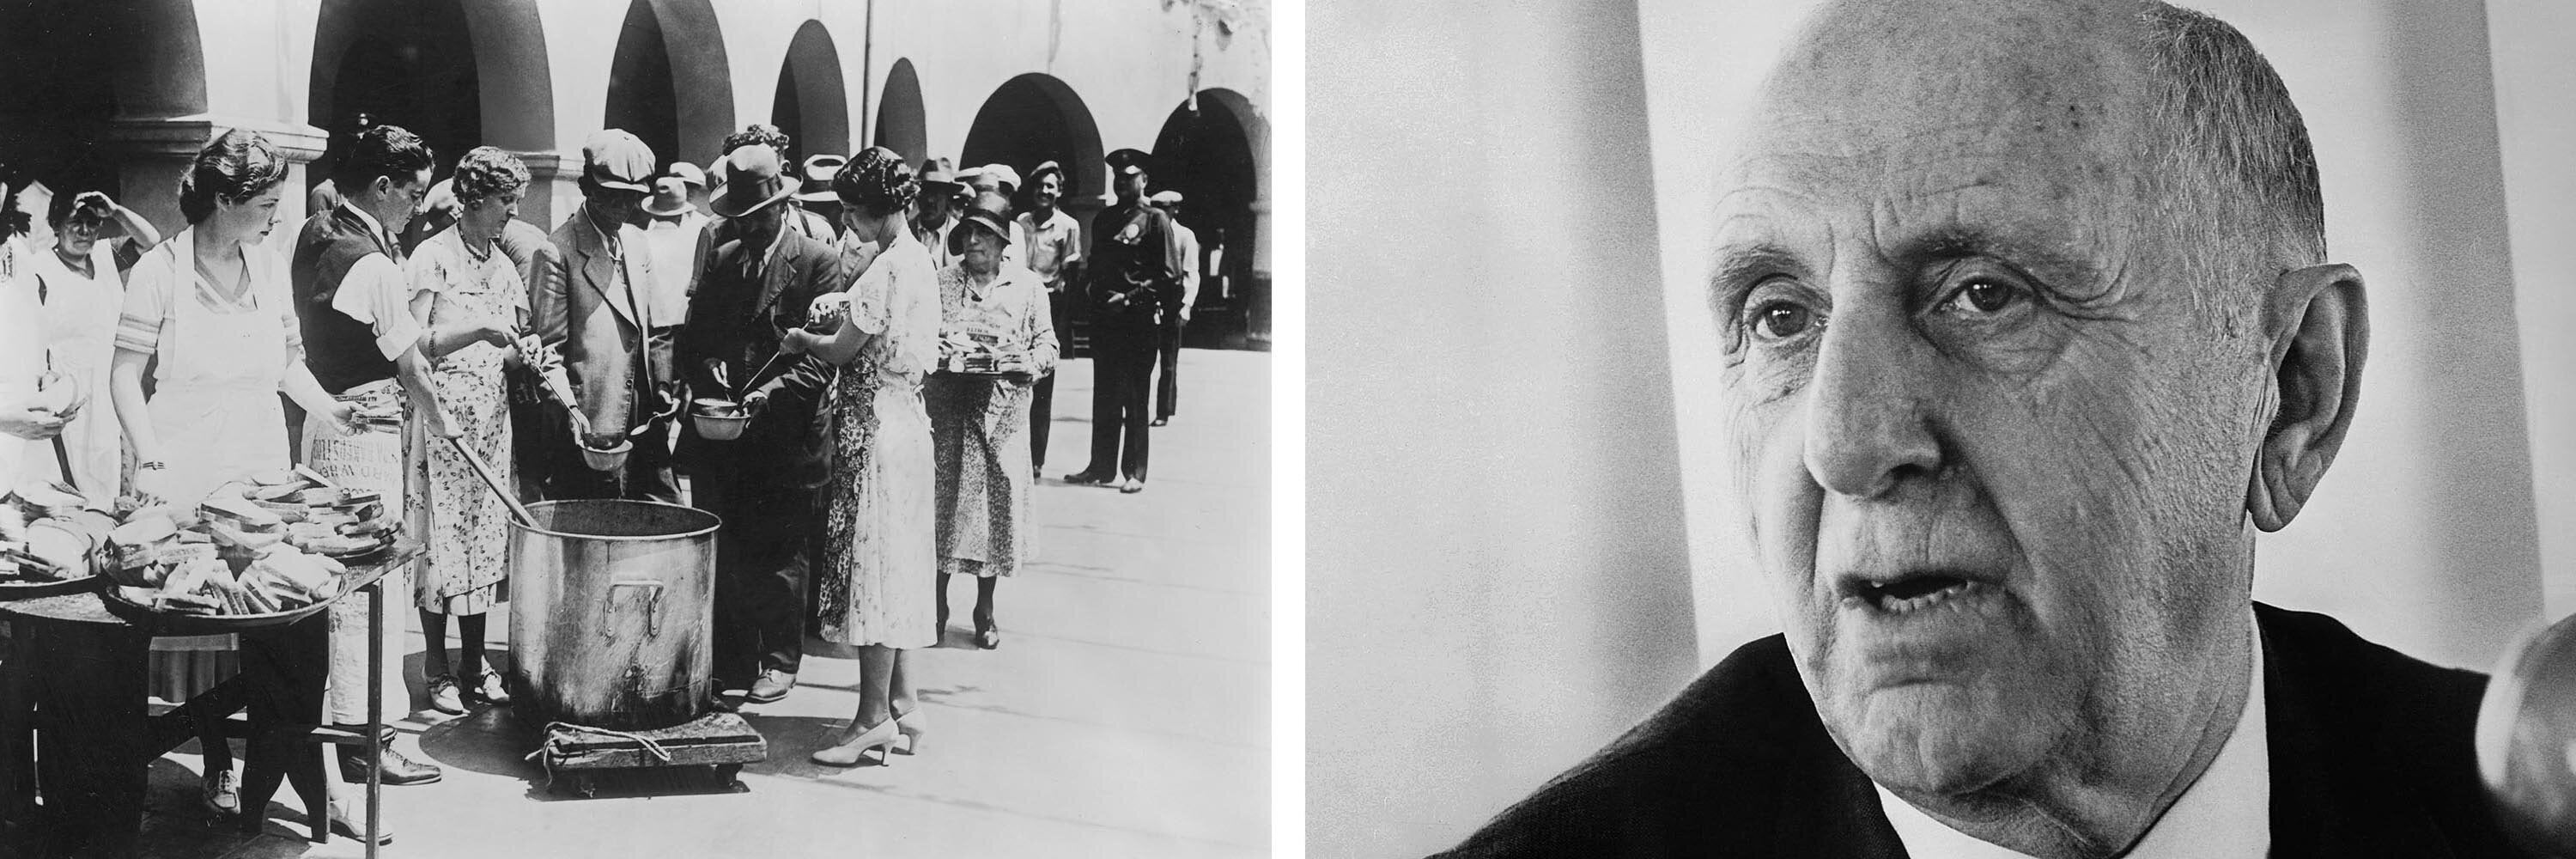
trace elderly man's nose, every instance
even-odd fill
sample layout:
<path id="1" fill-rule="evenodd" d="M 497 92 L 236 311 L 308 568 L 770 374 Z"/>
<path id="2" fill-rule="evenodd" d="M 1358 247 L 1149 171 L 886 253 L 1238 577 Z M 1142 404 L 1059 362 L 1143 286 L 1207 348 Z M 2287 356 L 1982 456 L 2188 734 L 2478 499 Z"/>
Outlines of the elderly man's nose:
<path id="1" fill-rule="evenodd" d="M 1819 486 L 1838 494 L 1869 499 L 1887 493 L 1908 478 L 1929 475 L 1940 467 L 1941 450 L 1924 409 L 1928 393 L 1918 369 L 1936 357 L 1910 353 L 1901 338 L 1880 336 L 1854 326 L 1829 332 L 1808 387 L 1805 465 Z"/>

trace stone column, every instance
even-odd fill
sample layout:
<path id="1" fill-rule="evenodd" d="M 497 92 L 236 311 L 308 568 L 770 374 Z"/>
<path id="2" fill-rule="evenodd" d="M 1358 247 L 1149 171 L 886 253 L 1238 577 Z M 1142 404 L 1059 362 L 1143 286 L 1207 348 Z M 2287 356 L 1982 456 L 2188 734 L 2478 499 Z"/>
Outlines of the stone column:
<path id="1" fill-rule="evenodd" d="M 197 114 L 162 118 L 129 118 L 112 120 L 101 138 L 102 145 L 117 157 L 119 201 L 149 219 L 167 237 L 187 227 L 178 204 L 179 185 L 197 155 L 216 135 L 233 128 L 244 128 L 263 135 L 289 162 L 288 191 L 280 200 L 281 224 L 299 223 L 305 215 L 304 174 L 307 165 L 324 154 L 327 136 L 323 130 L 305 124 L 266 119 Z"/>
<path id="2" fill-rule="evenodd" d="M 524 194 L 519 209 L 519 219 L 552 231 L 579 203 L 580 197 L 577 181 L 582 166 L 578 156 L 568 157 L 556 151 L 511 152 L 524 163 L 530 174 L 530 186 Z"/>

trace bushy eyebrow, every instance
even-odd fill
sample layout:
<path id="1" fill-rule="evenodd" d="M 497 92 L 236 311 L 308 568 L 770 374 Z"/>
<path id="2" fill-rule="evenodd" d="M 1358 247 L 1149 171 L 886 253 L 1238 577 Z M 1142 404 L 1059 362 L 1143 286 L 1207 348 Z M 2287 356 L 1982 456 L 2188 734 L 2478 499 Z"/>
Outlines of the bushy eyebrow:
<path id="1" fill-rule="evenodd" d="M 1765 278 L 1775 274 L 1800 272 L 1805 268 L 1798 263 L 1796 255 L 1784 247 L 1766 242 L 1723 245 L 1717 251 L 1715 268 L 1710 283 L 1710 309 L 1721 319 L 1730 318 L 1740 311 L 1740 305 L 1746 295 Z"/>
<path id="2" fill-rule="evenodd" d="M 1965 225 L 1953 225 L 1930 230 L 1905 240 L 1891 256 L 1899 262 L 1919 266 L 1927 263 L 1982 257 L 1998 260 L 2028 273 L 2057 295 L 2077 301 L 2100 292 L 2104 269 L 2092 258 L 2071 254 L 2054 245 L 2011 240 L 1991 230 Z"/>

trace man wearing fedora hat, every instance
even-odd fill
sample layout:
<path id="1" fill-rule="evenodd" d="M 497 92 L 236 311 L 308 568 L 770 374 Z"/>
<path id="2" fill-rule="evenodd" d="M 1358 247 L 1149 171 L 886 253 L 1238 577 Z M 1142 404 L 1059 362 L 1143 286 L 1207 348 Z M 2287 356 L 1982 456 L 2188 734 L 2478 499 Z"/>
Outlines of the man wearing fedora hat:
<path id="1" fill-rule="evenodd" d="M 832 178 L 847 162 L 847 157 L 830 154 L 816 154 L 806 158 L 801 165 L 801 187 L 809 190 L 801 190 L 790 197 L 788 205 L 802 232 L 827 244 L 834 244 L 840 235 L 838 229 L 840 202 L 837 195 L 830 190 Z"/>
<path id="2" fill-rule="evenodd" d="M 1028 248 L 1021 256 L 1028 268 L 1039 276 L 1048 293 L 1052 326 L 1066 346 L 1065 357 L 1070 357 L 1071 321 L 1077 296 L 1068 289 L 1082 256 L 1079 224 L 1071 215 L 1057 208 L 1064 189 L 1064 173 L 1056 161 L 1044 161 L 1032 169 L 1029 178 L 1031 208 L 1017 216 L 1015 223 Z M 1033 470 L 1043 472 L 1051 422 L 1054 375 L 1051 369 L 1038 380 L 1032 401 L 1030 438 Z"/>
<path id="3" fill-rule="evenodd" d="M 651 189 L 644 183 L 654 172 L 655 156 L 642 141 L 626 131 L 611 129 L 592 134 L 583 147 L 583 170 L 579 182 L 584 200 L 538 250 L 531 287 L 532 320 L 544 342 L 558 347 L 589 424 L 588 437 L 575 440 L 591 450 L 628 450 L 605 469 L 591 469 L 588 459 L 559 468 L 548 488 L 550 498 L 623 498 L 678 502 L 668 446 L 657 443 L 678 403 L 668 348 L 654 345 L 651 293 L 656 282 L 646 234 L 634 224 Z"/>
<path id="4" fill-rule="evenodd" d="M 1142 492 L 1147 474 L 1150 390 L 1161 319 L 1178 311 L 1181 280 L 1170 215 L 1145 203 L 1147 155 L 1139 150 L 1121 149 L 1109 154 L 1117 202 L 1095 217 L 1095 236 L 1087 278 L 1094 318 L 1095 379 L 1093 401 L 1091 463 L 1082 471 L 1065 477 L 1068 482 L 1098 484 L 1117 482 L 1124 493 Z"/>
<path id="5" fill-rule="evenodd" d="M 715 441 L 684 427 L 678 455 L 691 477 L 695 504 L 723 518 L 716 563 L 714 673 L 720 689 L 743 688 L 752 703 L 775 702 L 792 688 L 801 660 L 807 575 L 821 538 L 822 488 L 830 476 L 829 413 L 822 406 L 834 369 L 813 355 L 779 356 L 782 334 L 804 327 L 814 298 L 840 288 L 848 278 L 830 241 L 785 226 L 795 212 L 787 203 L 800 187 L 772 146 L 753 144 L 734 149 L 719 166 L 722 188 L 709 205 L 726 222 L 707 257 L 690 303 L 690 323 L 679 340 L 678 359 L 696 398 L 738 400 L 753 416 L 738 438 Z"/>
<path id="6" fill-rule="evenodd" d="M 693 292 L 697 258 L 709 219 L 690 199 L 686 178 L 667 174 L 653 181 L 653 196 L 642 206 L 644 237 L 656 279 L 647 297 L 656 348 L 667 349 L 686 320 L 689 295 Z"/>
<path id="7" fill-rule="evenodd" d="M 915 236 L 930 253 L 935 270 L 943 270 L 956 261 L 949 249 L 947 238 L 949 232 L 955 225 L 954 213 L 958 207 L 957 197 L 966 190 L 966 186 L 959 182 L 952 162 L 945 158 L 925 159 L 918 174 L 918 188 L 911 227 Z"/>

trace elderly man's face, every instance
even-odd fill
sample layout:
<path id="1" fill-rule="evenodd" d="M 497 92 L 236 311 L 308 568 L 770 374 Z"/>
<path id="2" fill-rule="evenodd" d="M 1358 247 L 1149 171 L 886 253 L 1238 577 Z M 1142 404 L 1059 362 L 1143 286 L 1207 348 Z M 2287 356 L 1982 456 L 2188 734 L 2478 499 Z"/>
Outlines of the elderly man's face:
<path id="1" fill-rule="evenodd" d="M 1720 195 L 1713 305 L 1727 338 L 1722 410 L 1750 529 L 1801 672 L 1831 734 L 1874 780 L 1913 795 L 1958 795 L 2093 767 L 2121 755 L 2174 755 L 2115 743 L 2206 714 L 2216 680 L 2221 625 L 2245 613 L 2252 537 L 2242 514 L 2262 413 L 2261 345 L 2198 308 L 2175 249 L 2138 227 L 2156 204 L 2138 183 L 2148 81 L 2118 40 L 2073 18 L 1864 8 L 1830 19 L 1791 51 L 1748 127 L 1752 136 Z"/>

